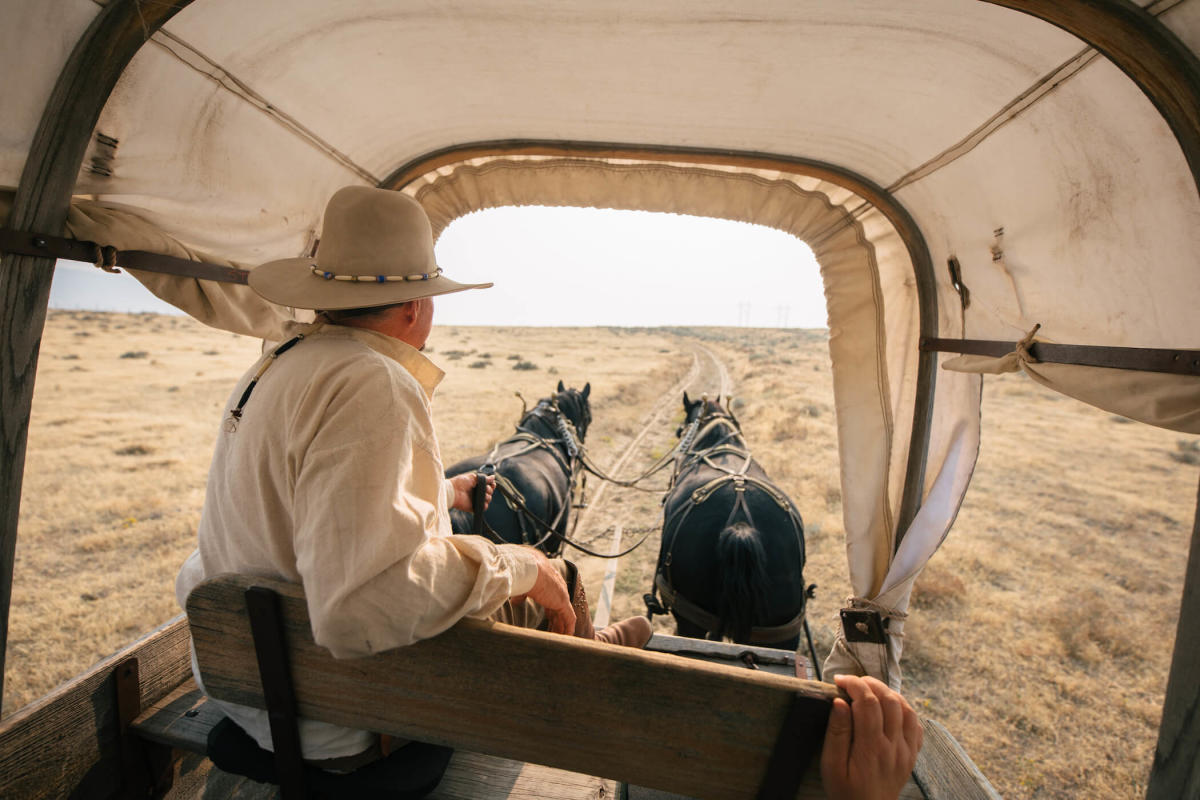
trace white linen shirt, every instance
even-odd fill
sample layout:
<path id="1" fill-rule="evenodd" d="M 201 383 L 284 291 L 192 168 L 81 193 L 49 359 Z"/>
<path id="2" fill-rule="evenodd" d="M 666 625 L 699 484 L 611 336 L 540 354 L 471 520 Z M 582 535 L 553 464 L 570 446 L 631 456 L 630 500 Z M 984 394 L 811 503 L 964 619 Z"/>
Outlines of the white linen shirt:
<path id="1" fill-rule="evenodd" d="M 363 656 L 434 636 L 464 617 L 487 617 L 511 597 L 531 590 L 538 566 L 532 550 L 511 545 L 497 546 L 479 536 L 451 536 L 448 509 L 454 490 L 445 478 L 429 402 L 444 373 L 409 344 L 373 331 L 326 324 L 280 356 L 260 378 L 235 425 L 228 415 L 263 362 L 256 363 L 237 384 L 225 409 L 214 452 L 198 534 L 198 548 L 183 565 L 175 586 L 181 607 L 192 588 L 204 579 L 224 573 L 261 575 L 299 583 L 304 586 L 315 641 L 340 658 Z M 373 743 L 373 734 L 301 719 L 301 741 L 304 758 L 321 759 L 358 754 Z M 217 704 L 266 749 L 272 749 L 266 712 L 226 703 Z M 315 327 L 296 324 L 287 333 L 288 337 Z"/>

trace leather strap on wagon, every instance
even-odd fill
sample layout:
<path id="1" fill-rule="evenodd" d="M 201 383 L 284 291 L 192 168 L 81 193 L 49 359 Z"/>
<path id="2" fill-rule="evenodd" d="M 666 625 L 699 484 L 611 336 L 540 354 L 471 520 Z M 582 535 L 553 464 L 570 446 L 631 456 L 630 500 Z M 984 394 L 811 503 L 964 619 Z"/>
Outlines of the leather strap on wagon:
<path id="1" fill-rule="evenodd" d="M 661 571 L 655 575 L 654 583 L 667 609 L 673 610 L 686 620 L 701 626 L 710 633 L 716 633 L 721 627 L 718 617 L 690 601 L 674 589 Z M 806 601 L 800 612 L 787 623 L 777 626 L 755 626 L 750 629 L 750 635 L 747 644 L 768 644 L 783 641 L 799 634 L 804 627 Z"/>
<path id="2" fill-rule="evenodd" d="M 756 800 L 793 800 L 804 777 L 822 744 L 831 708 L 830 700 L 796 694 L 785 716 L 771 755 Z"/>
<path id="3" fill-rule="evenodd" d="M 301 747 L 298 729 L 298 718 L 291 674 L 287 656 L 284 627 L 278 595 L 271 589 L 259 586 L 251 586 L 244 593 L 259 669 L 260 677 L 267 709 L 277 774 L 282 800 L 308 800 L 310 794 L 305 780 Z"/>
<path id="4" fill-rule="evenodd" d="M 115 272 L 117 267 L 231 283 L 246 284 L 249 272 L 239 268 L 208 263 L 145 251 L 120 251 L 111 246 L 103 246 L 93 242 L 62 237 L 0 228 L 0 252 L 39 257 L 58 258 L 94 264 L 107 272 Z"/>

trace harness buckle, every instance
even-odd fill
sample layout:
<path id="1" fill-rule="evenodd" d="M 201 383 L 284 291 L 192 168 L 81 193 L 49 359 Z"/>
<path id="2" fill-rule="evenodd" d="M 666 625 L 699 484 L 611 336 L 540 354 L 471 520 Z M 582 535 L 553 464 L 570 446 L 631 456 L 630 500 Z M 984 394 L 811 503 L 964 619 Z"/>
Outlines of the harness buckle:
<path id="1" fill-rule="evenodd" d="M 734 485 L 734 491 L 740 493 L 745 493 L 745 478 L 742 474 L 737 474 L 732 477 Z"/>
<path id="2" fill-rule="evenodd" d="M 644 593 L 643 600 L 646 606 L 648 615 L 664 615 L 669 613 L 668 609 L 664 607 L 660 601 L 651 593 Z"/>

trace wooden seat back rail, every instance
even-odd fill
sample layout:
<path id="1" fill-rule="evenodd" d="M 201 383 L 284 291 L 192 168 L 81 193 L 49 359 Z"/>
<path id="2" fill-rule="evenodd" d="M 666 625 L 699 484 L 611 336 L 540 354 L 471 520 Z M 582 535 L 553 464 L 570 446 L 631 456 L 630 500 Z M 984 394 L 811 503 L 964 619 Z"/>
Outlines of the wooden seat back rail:
<path id="1" fill-rule="evenodd" d="M 477 620 L 464 620 L 438 637 L 366 658 L 336 659 L 313 641 L 304 595 L 297 585 L 229 574 L 199 585 L 188 599 L 188 616 L 202 679 L 211 697 L 267 710 L 246 599 L 247 590 L 258 586 L 277 594 L 284 655 L 290 673 L 296 710 L 301 717 L 591 774 L 699 798 L 776 797 L 801 759 L 819 749 L 828 709 L 838 690 L 827 684 L 601 644 Z M 823 797 L 816 768 L 808 769 L 801 786 L 786 789 L 787 797 Z M 786 778 L 782 783 L 763 782 L 769 771 Z"/>

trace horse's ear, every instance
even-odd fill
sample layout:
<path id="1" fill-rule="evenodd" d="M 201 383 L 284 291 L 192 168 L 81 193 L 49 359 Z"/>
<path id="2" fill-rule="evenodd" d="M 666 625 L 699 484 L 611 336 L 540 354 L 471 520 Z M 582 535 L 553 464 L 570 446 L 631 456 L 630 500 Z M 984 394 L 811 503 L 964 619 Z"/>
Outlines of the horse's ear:
<path id="1" fill-rule="evenodd" d="M 683 394 L 683 402 L 685 409 L 689 408 L 691 404 L 686 389 Z"/>
<path id="2" fill-rule="evenodd" d="M 561 379 L 558 382 L 557 387 L 557 391 L 560 392 L 566 391 L 563 383 Z"/>
<path id="3" fill-rule="evenodd" d="M 589 397 L 590 391 L 590 381 L 584 384 L 585 385 L 582 391 L 582 396 L 585 400 Z"/>

